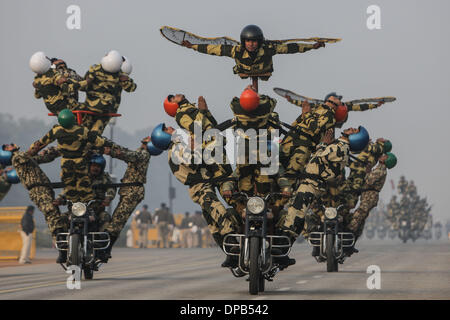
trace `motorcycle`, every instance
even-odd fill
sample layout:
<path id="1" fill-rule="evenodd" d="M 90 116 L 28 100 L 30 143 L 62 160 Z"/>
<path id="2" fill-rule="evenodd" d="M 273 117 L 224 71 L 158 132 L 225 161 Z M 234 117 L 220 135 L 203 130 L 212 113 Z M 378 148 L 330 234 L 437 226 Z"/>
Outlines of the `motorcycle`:
<path id="1" fill-rule="evenodd" d="M 398 236 L 403 242 L 405 244 L 410 237 L 410 221 L 404 218 L 400 218 L 399 221 L 399 227 Z"/>
<path id="2" fill-rule="evenodd" d="M 338 210 L 343 206 L 336 208 L 324 206 L 324 220 L 320 231 L 316 232 L 311 232 L 308 238 L 308 241 L 312 246 L 320 248 L 319 252 L 319 256 L 315 257 L 317 262 L 327 262 L 327 272 L 338 272 L 338 263 L 343 264 L 343 263 L 347 256 L 345 252 L 344 248 L 353 247 L 355 243 L 355 238 L 352 232 L 343 232 L 342 222 L 338 214 Z"/>
<path id="3" fill-rule="evenodd" d="M 73 203 L 68 200 L 68 214 L 70 222 L 70 226 L 67 233 L 58 233 L 56 237 L 56 249 L 62 251 L 67 251 L 67 256 L 66 267 L 62 262 L 61 265 L 66 271 L 70 265 L 79 267 L 82 271 L 86 280 L 93 279 L 94 271 L 98 271 L 99 266 L 102 264 L 101 254 L 105 252 L 110 243 L 110 238 L 108 233 L 98 231 L 98 222 L 95 217 L 94 211 L 91 205 L 98 200 L 92 200 L 87 203 L 77 202 Z"/>
<path id="4" fill-rule="evenodd" d="M 287 257 L 291 249 L 291 240 L 286 236 L 270 235 L 269 230 L 274 226 L 268 225 L 269 201 L 274 195 L 279 195 L 279 193 L 270 193 L 264 198 L 256 196 L 249 197 L 246 193 L 238 192 L 231 197 L 243 197 L 246 201 L 245 217 L 242 217 L 245 221 L 244 233 L 240 234 L 230 234 L 225 237 L 223 243 L 223 249 L 225 254 L 238 257 L 238 268 L 231 268 L 232 274 L 237 277 L 242 277 L 248 274 L 249 288 L 249 294 L 254 295 L 265 291 L 265 281 L 273 281 L 274 276 L 280 271 L 286 267 L 275 261 L 278 258 Z"/>
<path id="5" fill-rule="evenodd" d="M 386 237 L 387 231 L 385 226 L 381 225 L 377 227 L 377 235 L 379 239 L 384 239 Z"/>
<path id="6" fill-rule="evenodd" d="M 375 228 L 372 224 L 368 224 L 364 231 L 364 232 L 367 238 L 370 239 L 374 238 L 375 234 Z"/>
<path id="7" fill-rule="evenodd" d="M 390 240 L 391 238 L 391 240 L 395 238 L 397 235 L 397 231 L 391 226 L 388 231 L 388 236 Z"/>
<path id="8" fill-rule="evenodd" d="M 442 228 L 437 226 L 435 226 L 435 228 L 434 235 L 437 240 L 439 240 L 441 238 L 442 234 Z"/>

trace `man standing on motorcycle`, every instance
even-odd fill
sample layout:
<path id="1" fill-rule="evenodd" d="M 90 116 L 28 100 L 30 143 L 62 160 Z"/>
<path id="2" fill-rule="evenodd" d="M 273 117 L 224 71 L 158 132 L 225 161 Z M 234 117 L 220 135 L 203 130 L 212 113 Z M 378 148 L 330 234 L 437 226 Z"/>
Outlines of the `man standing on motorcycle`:
<path id="1" fill-rule="evenodd" d="M 354 211 L 347 227 L 355 236 L 355 242 L 361 235 L 364 227 L 364 223 L 368 216 L 371 210 L 377 206 L 379 198 L 379 194 L 385 183 L 387 173 L 387 169 L 391 169 L 397 164 L 397 159 L 395 155 L 389 152 L 387 152 L 378 159 L 378 166 L 372 169 L 370 173 L 366 177 L 362 186 L 360 204 L 357 210 Z"/>
<path id="2" fill-rule="evenodd" d="M 281 219 L 277 227 L 278 234 L 287 236 L 294 242 L 303 229 L 304 225 L 306 212 L 315 199 L 326 192 L 325 186 L 327 182 L 335 180 L 342 172 L 345 167 L 348 163 L 350 150 L 355 151 L 363 150 L 369 140 L 367 131 L 362 126 L 359 129 L 351 128 L 344 130 L 342 136 L 334 141 L 334 128 L 328 129 L 326 133 L 305 168 L 304 178 L 301 182 L 292 205 L 288 209 L 287 214 Z"/>
<path id="3" fill-rule="evenodd" d="M 220 163 L 206 164 L 202 156 L 207 148 L 214 148 L 220 142 L 215 139 L 200 145 L 195 141 L 202 137 L 196 137 L 194 133 L 198 132 L 202 134 L 216 126 L 217 122 L 209 110 L 205 100 L 201 95 L 198 99 L 198 107 L 188 101 L 183 94 L 168 95 L 164 105 L 166 111 L 170 109 L 175 112 L 168 114 L 174 116 L 178 125 L 189 133 L 188 142 L 183 142 L 178 139 L 171 142 L 174 129 L 170 127 L 166 128 L 164 124 L 157 127 L 152 135 L 160 135 L 165 142 L 161 145 L 169 150 L 169 165 L 174 176 L 183 184 L 189 186 L 189 195 L 194 202 L 200 205 L 204 217 L 211 233 L 218 246 L 222 248 L 223 239 L 228 234 L 236 232 L 237 223 L 218 198 L 215 189 L 217 184 L 231 175 L 232 169 L 226 160 L 226 153 L 224 152 Z M 201 159 L 201 163 L 194 164 L 195 156 L 187 160 L 186 155 L 196 154 Z"/>

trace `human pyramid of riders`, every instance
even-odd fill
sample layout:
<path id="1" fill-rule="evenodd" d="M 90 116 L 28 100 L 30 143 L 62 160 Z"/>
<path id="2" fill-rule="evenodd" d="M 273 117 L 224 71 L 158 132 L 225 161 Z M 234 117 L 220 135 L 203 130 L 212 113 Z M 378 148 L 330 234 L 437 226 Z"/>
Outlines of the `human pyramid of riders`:
<path id="1" fill-rule="evenodd" d="M 150 137 L 144 138 L 140 147 L 134 152 L 101 136 L 111 117 L 117 116 L 122 90 L 129 92 L 136 90 L 136 85 L 130 75 L 132 68 L 129 60 L 113 50 L 103 57 L 99 64 L 92 65 L 84 77 L 79 76 L 60 59 L 50 59 L 42 52 L 35 53 L 30 60 L 30 67 L 37 74 L 33 83 L 36 98 L 42 98 L 48 110 L 58 118 L 58 124 L 23 153 L 15 144 L 3 145 L 0 158 L 5 165 L 13 165 L 20 181 L 27 189 L 31 199 L 43 213 L 54 237 L 68 231 L 68 216 L 60 211 L 59 206 L 78 202 L 89 203 L 93 208 L 99 231 L 107 232 L 111 239 L 109 247 L 98 258 L 107 263 L 113 245 L 131 214 L 144 196 L 144 188 L 150 157 L 159 155 L 167 149 L 170 169 L 176 178 L 188 188 L 191 199 L 201 207 L 203 215 L 218 246 L 226 252 L 236 252 L 236 245 L 241 241 L 235 236 L 244 233 L 246 217 L 252 211 L 261 212 L 261 203 L 253 198 L 268 199 L 268 232 L 281 242 L 286 238 L 290 247 L 300 235 L 308 239 L 311 232 L 320 230 L 326 207 L 339 208 L 339 218 L 345 230 L 354 234 L 356 239 L 361 235 L 365 219 L 378 202 L 378 195 L 385 182 L 387 171 L 396 165 L 397 159 L 391 152 L 392 143 L 383 137 L 371 142 L 368 131 L 362 126 L 342 130 L 340 134 L 336 134 L 336 128 L 341 128 L 348 118 L 348 111 L 364 111 L 376 108 L 385 103 L 343 103 L 342 96 L 334 92 L 327 94 L 322 101 L 295 100 L 289 95 L 284 96 L 288 101 L 301 107 L 301 114 L 290 125 L 281 121 L 275 109 L 277 101 L 268 95 L 258 93 L 258 79 L 268 81 L 273 71 L 272 57 L 277 54 L 302 53 L 325 46 L 325 42 L 333 43 L 332 39 L 316 38 L 315 44 L 266 40 L 259 26 L 248 25 L 241 32 L 240 42 L 193 41 L 194 37 L 184 38 L 178 44 L 205 54 L 232 57 L 236 63 L 233 71 L 243 79 L 251 78 L 254 83 L 245 88 L 240 97 L 234 97 L 230 104 L 233 118 L 219 124 L 204 98 L 200 95 L 197 105 L 192 103 L 182 94 L 169 94 L 164 101 L 164 109 L 187 135 L 177 134 L 180 130 L 161 123 L 155 127 Z M 243 143 L 245 149 L 235 167 L 231 166 L 221 134 L 224 130 L 233 128 L 236 139 Z M 61 156 L 61 179 L 64 189 L 56 199 L 52 184 L 38 164 L 52 161 Z M 105 169 L 104 154 L 127 162 L 127 169 L 120 184 L 113 184 Z M 272 248 L 273 263 L 282 269 L 295 263 L 274 241 Z M 116 194 L 115 187 L 119 187 L 120 200 L 111 217 L 104 211 Z M 221 266 L 233 269 L 239 266 L 239 254 L 228 255 Z M 264 162 L 262 154 L 277 154 L 274 170 L 265 170 L 273 163 Z M 251 129 L 258 131 L 256 148 L 252 148 Z M 86 92 L 86 102 L 78 102 L 78 91 Z M 65 252 L 61 250 L 57 262 L 64 263 L 67 259 Z M 352 246 L 345 248 L 348 256 L 358 251 Z M 57 141 L 57 146 L 46 148 L 52 141 Z M 319 256 L 318 249 L 314 247 L 313 256 Z M 211 130 L 217 133 L 205 138 Z M 350 174 L 346 174 L 345 167 L 350 168 Z M 284 136 L 277 139 L 277 133 Z"/>
<path id="2" fill-rule="evenodd" d="M 405 176 L 401 176 L 397 186 L 398 191 L 401 196 L 400 201 L 397 201 L 397 196 L 393 195 L 387 206 L 385 214 L 388 221 L 390 223 L 393 230 L 398 231 L 403 220 L 408 224 L 408 229 L 412 235 L 414 234 L 417 236 L 412 236 L 413 239 L 417 238 L 427 225 L 428 223 L 430 228 L 433 226 L 432 222 L 432 218 L 430 213 L 432 206 L 429 205 L 426 198 L 421 198 L 418 193 L 414 181 L 407 181 Z"/>

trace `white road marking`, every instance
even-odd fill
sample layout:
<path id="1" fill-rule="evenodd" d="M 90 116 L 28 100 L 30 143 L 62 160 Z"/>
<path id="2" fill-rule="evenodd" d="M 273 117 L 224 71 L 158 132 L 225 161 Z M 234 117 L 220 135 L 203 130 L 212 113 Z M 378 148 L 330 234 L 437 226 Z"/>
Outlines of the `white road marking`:
<path id="1" fill-rule="evenodd" d="M 265 296 L 259 296 L 252 299 L 253 300 L 264 300 L 268 298 Z"/>
<path id="2" fill-rule="evenodd" d="M 304 284 L 308 282 L 308 280 L 301 280 L 295 283 L 299 284 Z"/>
<path id="3" fill-rule="evenodd" d="M 286 287 L 282 288 L 276 289 L 276 291 L 288 291 L 292 288 L 290 287 Z"/>
<path id="4" fill-rule="evenodd" d="M 323 277 L 323 275 L 314 275 L 313 278 L 318 279 Z"/>

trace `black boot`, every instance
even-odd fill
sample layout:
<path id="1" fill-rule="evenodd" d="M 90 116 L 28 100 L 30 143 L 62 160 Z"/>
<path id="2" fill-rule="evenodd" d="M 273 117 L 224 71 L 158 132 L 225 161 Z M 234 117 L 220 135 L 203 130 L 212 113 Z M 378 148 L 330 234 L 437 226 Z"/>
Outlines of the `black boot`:
<path id="1" fill-rule="evenodd" d="M 112 248 L 118 237 L 110 234 L 110 243 L 108 247 L 103 251 L 101 251 L 98 253 L 98 257 L 101 262 L 105 263 L 109 262 L 108 261 L 112 256 L 111 257 L 111 252 Z"/>
<path id="2" fill-rule="evenodd" d="M 229 268 L 234 268 L 238 267 L 239 261 L 239 255 L 227 255 L 225 260 L 224 261 L 221 265 L 222 267 Z M 237 246 L 228 246 L 227 251 L 231 253 L 238 254 L 240 253 L 240 248 Z M 234 237 L 228 237 L 227 242 L 227 243 L 234 244 L 239 244 L 238 240 Z M 224 235 L 220 241 L 220 247 L 222 248 L 223 239 L 226 237 Z"/>
<path id="3" fill-rule="evenodd" d="M 239 256 L 235 256 L 227 255 L 225 260 L 224 261 L 221 265 L 222 267 L 227 268 L 234 268 L 238 267 L 239 261 Z"/>
<path id="4" fill-rule="evenodd" d="M 56 260 L 56 263 L 61 264 L 66 263 L 67 261 L 67 251 L 65 250 L 58 250 L 58 256 Z"/>

